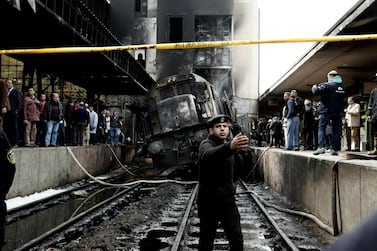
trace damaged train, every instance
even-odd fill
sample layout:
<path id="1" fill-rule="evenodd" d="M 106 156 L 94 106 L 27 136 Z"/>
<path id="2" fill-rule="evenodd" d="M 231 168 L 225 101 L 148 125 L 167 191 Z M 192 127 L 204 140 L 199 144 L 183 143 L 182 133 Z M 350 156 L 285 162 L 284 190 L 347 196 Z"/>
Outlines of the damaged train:
<path id="1" fill-rule="evenodd" d="M 154 166 L 158 168 L 166 168 L 170 167 L 179 168 L 192 173 L 196 173 L 197 153 L 200 142 L 208 136 L 207 120 L 210 118 L 220 114 L 226 114 L 235 118 L 228 100 L 221 100 L 214 90 L 212 84 L 202 77 L 194 73 L 181 75 L 173 75 L 159 81 L 155 86 L 151 88 L 146 101 L 148 120 L 150 127 L 150 132 L 138 154 L 142 156 L 152 158 Z M 232 128 L 233 135 L 242 129 L 234 122 Z M 251 156 L 241 157 L 246 160 L 251 161 Z"/>

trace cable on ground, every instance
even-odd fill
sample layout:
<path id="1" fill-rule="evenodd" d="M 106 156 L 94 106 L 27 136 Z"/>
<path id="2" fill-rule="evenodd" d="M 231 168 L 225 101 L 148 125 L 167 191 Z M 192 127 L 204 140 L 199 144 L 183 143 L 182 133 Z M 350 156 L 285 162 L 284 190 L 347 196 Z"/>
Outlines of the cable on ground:
<path id="1" fill-rule="evenodd" d="M 127 168 L 128 166 L 121 163 L 120 159 L 118 157 L 115 152 L 110 145 L 111 144 L 106 144 L 108 148 L 109 148 L 113 155 L 114 156 L 121 167 L 121 168 L 131 175 L 131 176 L 141 178 L 141 176 L 131 171 Z"/>
<path id="2" fill-rule="evenodd" d="M 148 180 L 142 179 L 144 180 L 138 180 L 131 182 L 119 184 L 114 184 L 102 181 L 91 174 L 84 168 L 72 151 L 70 147 L 67 147 L 67 150 L 75 162 L 79 167 L 85 174 L 96 182 L 103 185 L 107 186 L 120 187 L 126 187 L 141 183 L 152 184 L 173 183 L 185 185 L 195 184 L 199 183 L 196 181 L 181 181 L 168 179 L 160 180 Z"/>
<path id="3" fill-rule="evenodd" d="M 325 224 L 315 216 L 311 214 L 305 212 L 294 210 L 283 208 L 274 204 L 271 203 L 265 200 L 253 191 L 248 191 L 248 192 L 253 194 L 254 195 L 267 206 L 270 207 L 274 208 L 279 211 L 284 212 L 291 214 L 305 217 L 310 219 L 318 225 L 318 226 L 326 231 L 332 235 L 334 235 L 334 230 L 330 227 Z"/>

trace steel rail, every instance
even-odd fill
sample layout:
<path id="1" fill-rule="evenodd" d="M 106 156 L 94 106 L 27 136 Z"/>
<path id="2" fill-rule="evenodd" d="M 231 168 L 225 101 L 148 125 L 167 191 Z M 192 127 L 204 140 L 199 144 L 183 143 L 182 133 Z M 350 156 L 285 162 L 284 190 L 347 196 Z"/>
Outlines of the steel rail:
<path id="1" fill-rule="evenodd" d="M 171 249 L 171 251 L 178 251 L 179 246 L 183 236 L 188 220 L 193 204 L 197 193 L 198 187 L 198 183 L 193 190 L 190 197 L 189 201 L 186 207 L 185 213 L 183 217 L 173 245 Z"/>
<path id="2" fill-rule="evenodd" d="M 260 201 L 258 199 L 256 196 L 254 196 L 244 181 L 241 181 L 241 183 L 244 188 L 247 192 L 252 198 L 261 210 L 267 219 L 271 224 L 275 230 L 281 237 L 290 249 L 290 250 L 295 251 L 299 251 L 299 250 L 284 232 L 278 225 L 276 222 L 267 211 Z"/>
<path id="3" fill-rule="evenodd" d="M 124 190 L 105 200 L 99 203 L 85 211 L 70 219 L 52 229 L 48 231 L 28 242 L 23 245 L 15 250 L 16 251 L 26 250 L 32 248 L 32 247 L 46 239 L 52 235 L 75 223 L 84 217 L 101 207 L 105 205 L 123 195 L 135 189 L 141 185 L 137 184 L 133 186 Z"/>
<path id="4" fill-rule="evenodd" d="M 33 201 L 26 204 L 20 205 L 10 209 L 7 212 L 8 216 L 22 210 L 32 207 L 40 203 L 44 203 L 47 201 L 49 201 L 54 198 L 63 196 L 75 191 L 80 190 L 81 190 L 90 186 L 96 186 L 96 183 L 90 179 L 89 179 L 82 182 L 84 184 L 79 184 L 79 182 L 78 181 L 75 185 L 77 184 L 77 186 L 73 186 L 62 191 L 58 193 L 47 196 Z M 103 179 L 101 180 L 110 181 L 114 181 L 120 178 L 126 174 L 125 172 L 123 173 L 116 173 L 110 176 Z"/>

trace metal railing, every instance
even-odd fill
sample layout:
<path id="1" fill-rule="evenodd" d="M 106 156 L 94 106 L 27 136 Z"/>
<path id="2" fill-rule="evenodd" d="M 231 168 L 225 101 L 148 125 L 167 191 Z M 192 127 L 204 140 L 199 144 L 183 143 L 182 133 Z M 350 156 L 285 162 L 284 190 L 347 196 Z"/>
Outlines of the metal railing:
<path id="1" fill-rule="evenodd" d="M 90 46 L 104 46 L 123 45 L 116 37 L 96 16 L 82 1 L 74 0 L 37 0 L 36 2 L 39 7 L 43 8 L 57 19 L 62 24 L 69 28 L 81 38 L 83 42 Z M 126 51 L 111 51 L 101 53 L 114 63 L 119 69 L 125 73 L 137 83 L 147 89 L 154 83 L 154 80 L 147 74 L 142 66 Z"/>

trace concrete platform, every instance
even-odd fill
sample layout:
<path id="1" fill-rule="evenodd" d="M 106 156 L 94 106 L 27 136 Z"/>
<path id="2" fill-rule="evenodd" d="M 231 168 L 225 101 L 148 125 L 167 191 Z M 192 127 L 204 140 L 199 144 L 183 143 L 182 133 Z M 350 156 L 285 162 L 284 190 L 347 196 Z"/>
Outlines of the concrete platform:
<path id="1" fill-rule="evenodd" d="M 42 191 L 50 188 L 54 188 L 83 179 L 88 177 L 74 160 L 73 156 L 68 152 L 68 147 L 41 147 L 27 148 L 25 147 L 15 148 L 16 160 L 16 172 L 14 181 L 7 197 L 8 199 L 19 196 L 23 196 Z M 98 145 L 94 146 L 87 146 L 69 147 L 74 155 L 82 166 L 92 175 L 99 175 L 120 167 L 118 160 L 123 164 L 131 162 L 134 151 L 134 146 L 111 146 L 111 150 L 107 145 Z"/>
<path id="2" fill-rule="evenodd" d="M 258 169 L 264 177 L 264 181 L 280 194 L 284 196 L 290 201 L 301 205 L 306 208 L 320 219 L 326 224 L 333 227 L 333 209 L 335 204 L 331 201 L 336 201 L 336 208 L 339 231 L 342 233 L 347 232 L 360 223 L 377 209 L 377 161 L 372 159 L 348 159 L 346 152 L 339 152 L 339 156 L 333 156 L 328 153 L 315 156 L 312 151 L 286 151 L 281 149 L 269 148 L 262 156 Z M 257 156 L 261 155 L 265 148 L 253 148 Z M 337 196 L 335 200 L 332 200 L 334 194 Z"/>

